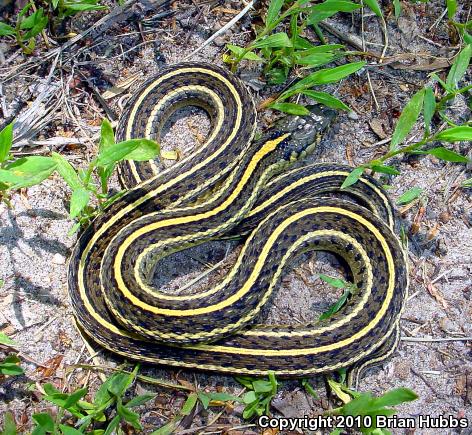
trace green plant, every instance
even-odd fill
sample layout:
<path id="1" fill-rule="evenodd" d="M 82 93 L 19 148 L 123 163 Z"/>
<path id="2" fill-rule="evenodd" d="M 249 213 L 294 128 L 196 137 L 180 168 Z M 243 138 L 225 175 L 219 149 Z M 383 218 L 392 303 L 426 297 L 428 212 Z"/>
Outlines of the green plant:
<path id="1" fill-rule="evenodd" d="M 98 0 L 42 0 L 35 2 L 30 0 L 21 10 L 18 14 L 14 26 L 0 21 L 0 36 L 11 36 L 15 38 L 16 42 L 21 48 L 25 54 L 31 54 L 36 46 L 36 37 L 47 28 L 49 23 L 53 23 L 53 26 L 57 26 L 67 18 L 79 12 L 106 9 L 106 6 L 100 5 Z M 37 7 L 35 3 L 42 4 L 42 6 Z"/>
<path id="2" fill-rule="evenodd" d="M 278 383 L 273 372 L 268 372 L 268 380 L 246 377 L 235 377 L 236 380 L 249 390 L 244 395 L 242 398 L 243 403 L 245 404 L 245 408 L 243 412 L 243 419 L 249 419 L 256 415 L 259 416 L 270 413 L 269 412 L 271 400 L 275 397 L 278 387 Z"/>
<path id="3" fill-rule="evenodd" d="M 123 160 L 131 160 L 140 161 L 152 159 L 159 153 L 159 146 L 156 142 L 146 139 L 133 139 L 116 143 L 112 127 L 108 120 L 103 120 L 101 128 L 101 135 L 98 155 L 88 166 L 86 170 L 77 170 L 61 155 L 53 152 L 51 157 L 41 156 L 33 156 L 16 159 L 10 154 L 13 137 L 13 124 L 8 125 L 0 133 L 0 197 L 9 205 L 9 192 L 16 189 L 32 186 L 40 183 L 50 176 L 54 171 L 58 172 L 72 190 L 72 194 L 70 202 L 70 217 L 79 221 L 71 228 L 71 233 L 77 231 L 80 226 L 86 224 L 125 192 L 123 191 L 109 197 L 108 192 L 108 181 L 117 163 Z M 89 204 L 93 196 L 97 200 L 98 207 L 94 207 Z M 94 173 L 99 180 L 98 185 L 94 179 Z"/>
<path id="4" fill-rule="evenodd" d="M 352 171 L 343 183 L 342 189 L 356 183 L 366 169 L 392 175 L 398 175 L 399 171 L 394 167 L 386 165 L 386 161 L 400 154 L 427 154 L 432 155 L 439 159 L 450 162 L 467 163 L 470 159 L 442 146 L 431 148 L 426 146 L 435 142 L 447 142 L 472 141 L 472 125 L 471 120 L 462 125 L 458 125 L 448 118 L 445 113 L 448 103 L 459 95 L 467 92 L 472 88 L 472 84 L 459 88 L 459 83 L 464 76 L 469 66 L 472 53 L 472 45 L 468 43 L 458 54 L 447 76 L 446 81 L 441 80 L 436 74 L 431 75 L 443 89 L 437 97 L 431 87 L 425 87 L 416 92 L 404 108 L 398 120 L 391 139 L 389 151 L 381 157 L 359 166 Z M 421 114 L 423 114 L 424 133 L 422 140 L 405 145 L 405 140 L 417 122 Z M 450 127 L 436 132 L 431 132 L 431 123 L 435 115 Z"/>
<path id="5" fill-rule="evenodd" d="M 337 278 L 330 277 L 321 273 L 319 276 L 320 279 L 334 287 L 340 289 L 344 289 L 342 296 L 332 305 L 323 313 L 319 316 L 319 320 L 325 320 L 329 318 L 337 312 L 344 306 L 348 299 L 350 295 L 355 293 L 357 291 L 357 287 L 352 283 L 347 282 L 341 279 Z"/>
<path id="6" fill-rule="evenodd" d="M 395 409 L 391 408 L 400 404 L 416 400 L 418 397 L 412 390 L 405 388 L 399 388 L 391 390 L 379 397 L 374 397 L 371 392 L 360 393 L 350 389 L 341 383 L 336 382 L 332 379 L 328 379 L 328 383 L 332 390 L 345 405 L 326 412 L 327 415 L 336 415 L 358 417 L 362 417 L 356 421 L 362 422 L 358 430 L 365 434 L 370 435 L 391 434 L 386 430 L 377 428 L 376 420 L 378 416 L 390 416 L 396 414 Z M 331 435 L 338 435 L 342 433 L 342 429 L 336 429 L 331 432 Z"/>
<path id="7" fill-rule="evenodd" d="M 14 27 L 3 22 L 0 22 L 0 36 L 13 36 L 25 54 L 31 54 L 36 46 L 35 37 L 45 29 L 48 23 L 48 19 L 43 8 L 35 8 L 33 2 L 28 2 L 18 14 Z M 28 14 L 32 9 L 32 13 Z"/>
<path id="8" fill-rule="evenodd" d="M 9 355 L 0 362 L 0 375 L 5 376 L 16 376 L 24 374 L 24 369 L 19 365 L 20 361 L 19 356 L 11 354 L 13 355 Z M 16 343 L 9 338 L 6 334 L 0 332 L 0 346 L 15 347 Z"/>
<path id="9" fill-rule="evenodd" d="M 301 35 L 307 26 L 313 26 L 323 42 L 324 40 L 318 26 L 319 22 L 339 12 L 351 12 L 363 6 L 348 0 L 327 0 L 322 3 L 311 5 L 308 0 L 297 0 L 284 9 L 285 0 L 272 0 L 269 5 L 263 29 L 258 29 L 255 39 L 245 47 L 236 46 L 231 44 L 226 45 L 229 53 L 224 56 L 224 61 L 230 64 L 234 72 L 241 60 L 260 62 L 264 63 L 264 72 L 269 84 L 280 84 L 285 82 L 293 68 L 301 68 L 306 69 L 317 68 L 344 57 L 348 53 L 343 50 L 344 46 L 337 44 L 324 44 L 316 46 Z M 292 114 L 301 115 L 308 114 L 308 110 L 301 104 L 286 101 L 295 95 L 304 95 L 330 107 L 345 110 L 351 110 L 343 102 L 327 93 L 313 90 L 312 87 L 336 82 L 364 67 L 365 62 L 356 62 L 333 68 L 327 68 L 311 73 L 285 91 L 274 100 L 267 103 L 266 107 Z M 382 14 L 376 0 L 369 0 L 364 2 L 376 12 Z M 288 32 L 281 32 L 273 33 L 278 26 L 284 24 L 288 20 Z"/>
<path id="10" fill-rule="evenodd" d="M 70 218 L 77 218 L 78 222 L 71 228 L 71 233 L 77 231 L 80 226 L 87 224 L 97 215 L 117 199 L 124 194 L 124 190 L 108 198 L 108 181 L 114 170 L 117 163 L 123 160 L 145 161 L 154 158 L 159 152 L 159 145 L 154 141 L 146 139 L 133 139 L 116 143 L 113 130 L 109 121 L 105 119 L 102 123 L 98 157 L 91 161 L 86 170 L 76 170 L 64 157 L 57 153 L 52 153 L 51 159 L 55 162 L 57 171 L 72 190 L 70 205 Z M 96 198 L 98 207 L 90 206 L 92 196 Z M 94 182 L 93 173 L 96 173 L 99 183 Z"/>
<path id="11" fill-rule="evenodd" d="M 49 157 L 37 156 L 23 157 L 18 159 L 14 159 L 10 152 L 13 140 L 13 122 L 4 128 L 0 133 L 0 199 L 10 205 L 9 200 L 9 192 L 12 190 L 32 186 L 40 183 L 51 175 L 56 168 L 56 164 Z"/>
<path id="12" fill-rule="evenodd" d="M 136 430 L 143 430 L 139 420 L 139 415 L 133 409 L 146 403 L 154 398 L 155 394 L 146 394 L 137 396 L 125 402 L 124 395 L 135 380 L 139 367 L 137 365 L 131 373 L 115 373 L 103 383 L 96 393 L 92 402 L 82 400 L 88 393 L 88 388 L 81 388 L 69 394 L 62 393 L 50 384 L 46 384 L 43 388 L 45 393 L 43 399 L 55 405 L 58 410 L 55 416 L 48 413 L 38 413 L 31 416 L 36 424 L 31 435 L 39 435 L 48 433 L 68 435 L 84 434 L 107 435 L 114 433 L 122 433 L 120 426 L 125 422 L 129 424 Z M 106 429 L 90 429 L 95 423 L 106 424 Z M 74 428 L 61 423 L 75 419 Z"/>

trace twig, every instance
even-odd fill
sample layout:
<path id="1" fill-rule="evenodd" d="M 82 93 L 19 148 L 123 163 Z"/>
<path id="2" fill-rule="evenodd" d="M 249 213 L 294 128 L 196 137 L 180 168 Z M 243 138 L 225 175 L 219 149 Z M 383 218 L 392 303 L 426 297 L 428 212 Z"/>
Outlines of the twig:
<path id="1" fill-rule="evenodd" d="M 410 368 L 411 372 L 421 379 L 438 397 L 442 399 L 444 396 L 435 389 L 426 378 L 424 375 L 416 371 L 412 368 Z"/>
<path id="2" fill-rule="evenodd" d="M 441 338 L 419 337 L 402 337 L 401 340 L 407 342 L 443 342 L 464 341 L 472 341 L 472 336 L 468 337 L 457 337 Z"/>
<path id="3" fill-rule="evenodd" d="M 241 12 L 232 19 L 224 26 L 207 39 L 204 43 L 186 57 L 184 60 L 188 60 L 189 59 L 199 52 L 208 45 L 216 38 L 220 35 L 224 33 L 235 24 L 251 9 L 253 5 L 255 0 L 251 0 L 245 7 Z"/>

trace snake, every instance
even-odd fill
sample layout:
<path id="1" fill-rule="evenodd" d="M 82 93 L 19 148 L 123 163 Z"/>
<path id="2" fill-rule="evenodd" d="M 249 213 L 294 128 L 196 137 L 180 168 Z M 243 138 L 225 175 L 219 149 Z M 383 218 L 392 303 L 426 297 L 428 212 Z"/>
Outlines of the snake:
<path id="1" fill-rule="evenodd" d="M 256 133 L 256 106 L 248 89 L 237 77 L 220 66 L 198 62 L 184 62 L 167 67 L 148 80 L 132 95 L 123 112 L 116 131 L 116 142 L 139 138 L 149 138 L 160 141 L 164 128 L 175 113 L 188 105 L 204 109 L 210 120 L 210 129 L 204 143 L 170 167 L 163 169 L 158 159 L 147 161 L 123 160 L 118 167 L 120 181 L 128 189 L 81 233 L 73 249 L 68 266 L 68 288 L 75 319 L 85 335 L 109 351 L 130 359 L 158 365 L 242 375 L 262 376 L 271 371 L 282 377 L 301 377 L 349 369 L 356 380 L 367 367 L 384 360 L 395 351 L 399 338 L 399 321 L 408 289 L 408 273 L 405 253 L 396 234 L 397 219 L 394 207 L 379 182 L 365 173 L 352 186 L 341 188 L 353 168 L 337 163 L 305 163 L 336 116 L 334 110 L 317 105 L 309 106 L 308 115 L 283 117 L 262 134 Z M 343 307 L 327 319 L 299 325 L 264 323 L 271 302 L 283 278 L 303 254 L 313 250 L 333 252 L 348 265 L 355 288 Z M 166 292 L 154 283 L 159 264 L 174 254 L 202 244 L 235 236 L 243 239 L 242 248 L 228 273 L 200 291 L 183 295 Z"/>

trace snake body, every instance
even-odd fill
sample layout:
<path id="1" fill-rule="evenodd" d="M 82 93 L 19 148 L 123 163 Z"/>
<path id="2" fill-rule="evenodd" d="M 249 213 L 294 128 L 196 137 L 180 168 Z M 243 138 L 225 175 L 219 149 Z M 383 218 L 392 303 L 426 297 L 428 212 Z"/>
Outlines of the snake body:
<path id="1" fill-rule="evenodd" d="M 119 141 L 139 137 L 159 138 L 163 125 L 177 109 L 189 105 L 201 106 L 210 116 L 211 128 L 205 144 L 167 170 L 160 171 L 155 162 L 125 162 L 120 167 L 120 177 L 130 190 L 114 203 L 82 233 L 73 251 L 69 264 L 69 291 L 76 319 L 85 333 L 102 346 L 123 356 L 146 362 L 229 373 L 262 375 L 271 370 L 281 376 L 305 376 L 351 366 L 361 367 L 386 358 L 395 348 L 398 341 L 398 322 L 408 287 L 405 255 L 394 232 L 394 211 L 380 184 L 365 174 L 339 198 L 340 187 L 352 168 L 336 164 L 317 164 L 288 168 L 311 152 L 333 116 L 331 110 L 313 108 L 310 117 L 286 117 L 257 140 L 253 140 L 256 115 L 253 101 L 244 85 L 235 77 L 220 67 L 198 63 L 183 63 L 164 70 L 146 82 L 131 99 L 120 121 L 117 133 Z M 309 250 L 328 250 L 344 258 L 350 267 L 357 290 L 343 309 L 325 321 L 300 326 L 255 324 L 261 319 L 285 272 L 296 257 Z M 181 296 L 166 294 L 153 286 L 152 279 L 156 263 L 173 253 L 229 235 L 245 235 L 246 241 L 232 269 L 221 281 L 196 294 Z"/>

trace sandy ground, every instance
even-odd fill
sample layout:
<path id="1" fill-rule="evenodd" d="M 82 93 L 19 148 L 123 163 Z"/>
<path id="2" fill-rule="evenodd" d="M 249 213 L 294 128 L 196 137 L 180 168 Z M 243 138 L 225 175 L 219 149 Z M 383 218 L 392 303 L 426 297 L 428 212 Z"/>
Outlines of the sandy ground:
<path id="1" fill-rule="evenodd" d="M 403 386 L 413 389 L 420 397 L 417 401 L 399 407 L 399 416 L 448 415 L 468 418 L 472 427 L 472 350 L 470 346 L 472 306 L 472 200 L 470 190 L 459 188 L 460 182 L 472 175 L 465 165 L 445 163 L 426 156 L 418 159 L 404 158 L 395 162 L 402 175 L 390 179 L 392 199 L 414 185 L 425 189 L 422 198 L 402 214 L 402 225 L 409 231 L 410 293 L 402 319 L 403 341 L 392 359 L 381 368 L 367 373 L 359 389 L 380 394 L 391 388 Z M 66 203 L 69 193 L 60 179 L 54 176 L 41 185 L 13 195 L 12 210 L 0 204 L 0 278 L 4 283 L 0 290 L 0 330 L 7 333 L 19 344 L 27 376 L 3 380 L 0 384 L 0 417 L 7 410 L 13 411 L 17 420 L 27 428 L 29 415 L 49 407 L 28 389 L 28 383 L 51 381 L 67 390 L 87 384 L 93 391 L 99 384 L 97 373 L 79 369 L 71 371 L 70 366 L 79 362 L 90 363 L 92 357 L 74 326 L 67 294 L 66 261 L 76 238 L 66 236 L 72 223 L 67 214 Z M 374 145 L 382 138 L 378 124 L 388 137 L 396 120 L 390 114 L 400 110 L 414 91 L 429 81 L 425 72 L 385 67 L 371 72 L 372 83 L 380 108 L 375 107 L 363 72 L 328 89 L 354 108 L 355 116 L 341 114 L 332 130 L 324 139 L 312 160 L 359 164 L 385 152 L 386 145 Z M 150 42 L 128 56 L 110 55 L 102 45 L 92 52 L 105 82 L 96 85 L 106 90 L 120 78 L 139 75 L 131 91 L 163 64 L 179 62 L 201 44 L 211 31 L 229 19 L 225 14 L 210 12 L 204 4 L 197 24 L 190 3 L 177 16 L 175 30 L 171 20 L 165 21 L 149 36 Z M 309 255 L 284 280 L 269 317 L 272 322 L 310 320 L 339 296 L 315 277 L 320 273 L 339 274 L 336 264 L 327 255 Z M 447 31 L 443 21 L 426 35 L 438 41 L 436 45 L 420 39 L 419 35 L 439 17 L 443 6 L 434 0 L 430 5 L 409 5 L 398 23 L 389 18 L 390 53 L 421 52 L 428 51 L 439 57 L 446 52 Z M 277 416 L 316 416 L 328 406 L 322 380 L 313 380 L 322 398 L 314 400 L 295 382 L 283 383 L 272 409 Z M 83 132 L 92 138 L 97 132 L 97 119 L 103 116 L 91 95 L 72 93 L 71 103 L 78 123 L 74 125 L 66 109 L 59 110 L 49 132 L 72 130 L 77 137 Z M 158 393 L 155 403 L 142 411 L 142 422 L 148 433 L 168 421 L 182 405 L 184 394 L 139 383 L 137 391 L 150 390 Z M 241 393 L 241 387 L 233 378 L 144 366 L 143 373 L 211 391 L 225 387 L 230 392 Z M 208 125 L 203 116 L 191 114 L 175 123 L 164 139 L 165 149 L 179 149 L 185 156 L 197 142 L 196 128 L 204 135 Z M 183 255 L 167 264 L 169 281 L 181 262 L 191 262 L 195 275 L 205 269 L 201 262 L 214 264 L 230 253 L 234 246 L 225 241 L 217 246 Z M 247 17 L 240 25 L 192 58 L 221 64 L 222 43 L 236 43 L 246 40 L 250 21 Z M 215 423 L 228 428 L 245 425 L 238 408 L 226 410 Z M 82 164 L 96 151 L 89 146 L 63 149 L 63 153 L 74 163 Z M 211 422 L 216 413 L 200 412 L 179 429 L 191 428 L 195 431 Z M 377 49 L 381 41 L 380 27 L 372 16 L 364 37 Z M 449 109 L 452 117 L 470 119 L 470 112 L 462 99 Z M 355 35 L 358 28 L 346 15 L 336 24 Z M 121 361 L 99 350 L 99 363 L 113 366 Z M 412 235 L 411 224 L 421 210 L 425 209 L 418 232 Z M 417 429 L 416 434 L 456 433 L 449 429 Z M 453 149 L 471 156 L 470 144 L 456 144 Z M 273 88 L 258 93 L 251 84 L 257 101 L 273 93 Z M 5 84 L 7 98 L 15 93 L 15 81 Z M 258 432 L 256 427 L 245 427 L 237 432 Z M 116 97 L 109 102 L 119 112 L 120 108 Z M 446 338 L 452 341 L 430 342 L 429 338 Z M 260 113 L 260 125 L 264 124 L 268 113 Z M 257 76 L 249 69 L 243 69 L 245 76 Z M 239 10 L 237 1 L 226 5 Z M 47 373 L 41 366 L 57 367 Z M 410 338 L 426 339 L 418 342 L 406 341 Z M 114 48 L 117 41 L 111 37 L 110 44 Z M 395 429 L 393 433 L 413 433 Z M 114 29 L 114 36 L 125 30 Z M 171 282 L 169 289 L 179 287 Z"/>

